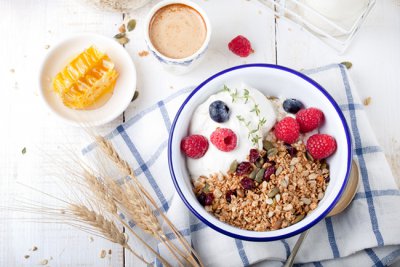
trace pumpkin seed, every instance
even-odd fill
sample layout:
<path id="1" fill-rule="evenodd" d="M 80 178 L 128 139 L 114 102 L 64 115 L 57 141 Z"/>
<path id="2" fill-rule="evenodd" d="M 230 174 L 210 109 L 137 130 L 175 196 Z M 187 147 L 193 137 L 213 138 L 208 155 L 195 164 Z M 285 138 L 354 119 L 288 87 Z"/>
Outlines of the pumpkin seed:
<path id="1" fill-rule="evenodd" d="M 263 179 L 265 171 L 265 169 L 261 168 L 263 169 L 260 169 L 257 173 L 255 177 L 255 180 L 259 183 L 261 183 Z"/>
<path id="2" fill-rule="evenodd" d="M 127 28 L 129 32 L 135 29 L 136 25 L 136 21 L 135 19 L 131 19 L 127 24 Z"/>
<path id="3" fill-rule="evenodd" d="M 262 158 L 261 158 L 256 162 L 256 166 L 259 168 L 261 168 L 262 167 L 264 163 L 264 159 Z"/>
<path id="4" fill-rule="evenodd" d="M 277 194 L 279 193 L 279 189 L 280 188 L 276 187 L 272 189 L 271 189 L 269 193 L 268 194 L 267 193 L 268 197 L 272 198 L 273 197 Z"/>
<path id="5" fill-rule="evenodd" d="M 209 191 L 209 185 L 207 182 L 203 188 L 203 192 L 205 193 L 209 193 L 210 189 Z"/>
<path id="6" fill-rule="evenodd" d="M 268 157 L 275 156 L 278 152 L 277 148 L 272 148 L 268 150 L 267 153 Z"/>
<path id="7" fill-rule="evenodd" d="M 275 199 L 278 203 L 280 201 L 281 197 L 280 193 L 279 195 L 278 193 L 275 197 Z"/>
<path id="8" fill-rule="evenodd" d="M 121 43 L 119 44 L 124 45 L 128 43 L 129 42 L 129 38 L 125 37 L 121 37 L 123 38 L 119 38 L 117 39 L 118 43 Z"/>
<path id="9" fill-rule="evenodd" d="M 266 199 L 266 203 L 269 205 L 273 204 L 273 200 L 271 198 L 267 198 L 269 199 Z"/>
<path id="10" fill-rule="evenodd" d="M 299 222 L 304 219 L 305 215 L 303 214 L 301 214 L 297 216 L 296 217 L 293 222 L 292 224 L 298 223 Z"/>
<path id="11" fill-rule="evenodd" d="M 231 164 L 229 170 L 231 173 L 234 173 L 236 170 L 238 166 L 238 163 L 235 159 Z"/>
<path id="12" fill-rule="evenodd" d="M 267 141 L 269 140 L 264 140 L 263 142 L 263 146 L 264 150 L 268 151 L 270 149 L 274 147 L 272 143 L 273 142 Z"/>
<path id="13" fill-rule="evenodd" d="M 344 62 L 339 63 L 343 65 L 348 69 L 350 69 L 352 67 L 352 63 L 348 61 L 344 61 L 346 62 Z"/>
<path id="14" fill-rule="evenodd" d="M 256 178 L 256 175 L 259 169 L 257 168 L 255 169 L 250 173 L 249 178 L 254 179 Z"/>
<path id="15" fill-rule="evenodd" d="M 117 34 L 113 37 L 116 39 L 120 39 L 124 37 L 126 37 L 126 33 L 124 32 L 122 32 Z"/>

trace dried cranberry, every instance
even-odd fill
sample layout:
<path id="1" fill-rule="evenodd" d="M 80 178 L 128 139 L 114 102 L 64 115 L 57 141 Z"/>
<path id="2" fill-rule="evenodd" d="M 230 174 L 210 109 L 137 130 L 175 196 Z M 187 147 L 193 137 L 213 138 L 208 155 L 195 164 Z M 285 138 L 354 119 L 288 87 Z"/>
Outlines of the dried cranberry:
<path id="1" fill-rule="evenodd" d="M 205 205 L 212 205 L 213 199 L 214 201 L 214 197 L 213 193 L 207 193 L 206 196 L 205 201 Z"/>
<path id="2" fill-rule="evenodd" d="M 234 195 L 236 196 L 236 191 L 230 190 L 226 192 L 226 198 L 227 202 L 229 202 L 230 204 L 231 200 L 232 195 Z"/>
<path id="3" fill-rule="evenodd" d="M 239 175 L 249 174 L 252 170 L 253 169 L 251 164 L 252 163 L 244 161 L 246 162 L 241 162 L 238 166 L 236 170 L 236 174 Z"/>
<path id="4" fill-rule="evenodd" d="M 206 197 L 206 193 L 202 192 L 201 194 L 197 196 L 197 198 L 200 203 L 200 204 L 204 206 L 205 204 Z"/>
<path id="5" fill-rule="evenodd" d="M 197 198 L 201 205 L 205 206 L 207 205 L 211 205 L 214 199 L 213 193 L 206 193 L 202 192 Z"/>
<path id="6" fill-rule="evenodd" d="M 257 149 L 251 149 L 250 152 L 249 156 L 249 160 L 251 163 L 255 163 L 260 157 L 260 155 Z"/>
<path id="7" fill-rule="evenodd" d="M 275 166 L 271 166 L 267 167 L 267 168 L 264 174 L 264 180 L 268 182 L 270 181 L 270 176 L 275 173 L 276 169 Z"/>
<path id="8" fill-rule="evenodd" d="M 296 148 L 295 148 L 289 144 L 286 144 L 285 142 L 285 146 L 288 154 L 292 157 L 296 155 L 297 153 L 297 152 Z"/>
<path id="9" fill-rule="evenodd" d="M 328 176 L 325 178 L 325 182 L 328 183 L 330 182 L 330 176 Z"/>
<path id="10" fill-rule="evenodd" d="M 250 190 L 255 188 L 254 180 L 250 178 L 246 177 L 242 179 L 240 183 L 241 183 L 242 187 L 247 190 Z"/>

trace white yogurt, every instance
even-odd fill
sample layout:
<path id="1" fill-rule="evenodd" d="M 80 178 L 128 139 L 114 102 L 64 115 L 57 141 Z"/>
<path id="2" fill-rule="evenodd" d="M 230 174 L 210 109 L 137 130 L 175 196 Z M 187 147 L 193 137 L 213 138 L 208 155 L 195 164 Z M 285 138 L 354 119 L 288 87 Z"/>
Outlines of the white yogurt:
<path id="1" fill-rule="evenodd" d="M 197 179 L 201 175 L 208 176 L 216 172 L 226 173 L 233 160 L 240 162 L 245 160 L 251 148 L 262 149 L 262 138 L 266 136 L 276 122 L 277 114 L 271 101 L 267 99 L 265 95 L 253 88 L 242 84 L 237 90 L 237 97 L 234 102 L 230 92 L 224 91 L 219 92 L 211 96 L 202 104 L 197 107 L 192 117 L 189 130 L 189 134 L 199 134 L 205 136 L 209 141 L 209 148 L 205 155 L 199 159 L 195 159 L 187 158 L 187 166 L 190 174 L 193 179 Z M 231 129 L 237 135 L 237 145 L 235 149 L 229 152 L 225 152 L 221 151 L 210 142 L 210 136 L 218 127 Z M 210 118 L 209 111 L 210 104 L 216 100 L 220 100 L 227 104 L 230 110 L 230 115 L 229 120 L 223 123 L 217 123 Z M 254 133 L 249 135 L 250 131 L 257 129 L 261 119 L 265 119 L 265 123 Z M 249 95 L 247 102 L 243 97 L 247 88 Z M 256 142 L 250 140 L 257 136 L 261 138 Z M 259 114 L 254 111 L 255 104 L 258 108 Z M 235 88 L 231 87 L 231 93 L 235 91 Z M 244 122 L 239 120 L 238 116 L 242 117 Z M 248 126 L 244 125 L 249 122 Z"/>

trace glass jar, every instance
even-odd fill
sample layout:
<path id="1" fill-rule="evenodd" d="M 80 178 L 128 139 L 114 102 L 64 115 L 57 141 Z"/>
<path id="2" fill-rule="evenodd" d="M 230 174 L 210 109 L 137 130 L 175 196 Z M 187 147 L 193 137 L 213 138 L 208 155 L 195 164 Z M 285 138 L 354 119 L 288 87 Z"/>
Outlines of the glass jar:
<path id="1" fill-rule="evenodd" d="M 84 0 L 82 1 L 93 6 L 95 6 L 100 9 L 110 11 L 125 12 L 134 10 L 140 8 L 152 0 Z"/>

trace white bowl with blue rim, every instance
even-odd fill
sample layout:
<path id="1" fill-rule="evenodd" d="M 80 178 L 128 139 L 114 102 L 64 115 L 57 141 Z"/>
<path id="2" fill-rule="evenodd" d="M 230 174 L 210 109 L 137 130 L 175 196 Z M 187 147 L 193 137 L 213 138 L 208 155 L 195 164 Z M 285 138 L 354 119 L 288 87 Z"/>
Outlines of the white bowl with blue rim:
<path id="1" fill-rule="evenodd" d="M 203 222 L 220 233 L 236 238 L 252 241 L 272 241 L 287 238 L 298 234 L 308 229 L 326 217 L 336 204 L 344 190 L 351 170 L 352 150 L 350 131 L 343 114 L 338 105 L 329 93 L 321 86 L 313 80 L 300 72 L 282 66 L 266 64 L 249 64 L 235 67 L 222 71 L 212 76 L 196 87 L 183 103 L 177 113 L 171 128 L 168 145 L 168 155 L 169 167 L 173 182 L 179 195 L 190 211 Z M 185 157 L 180 149 L 180 143 L 183 138 L 188 135 L 188 127 L 194 110 L 211 95 L 221 90 L 224 84 L 238 83 L 243 82 L 269 96 L 281 96 L 298 99 L 307 107 L 316 107 L 322 110 L 325 116 L 325 122 L 319 131 L 331 135 L 337 140 L 337 151 L 327 161 L 330 167 L 330 181 L 323 199 L 319 202 L 318 207 L 301 221 L 286 228 L 272 231 L 265 231 L 261 232 L 244 230 L 220 221 L 205 209 L 198 201 L 193 191 L 190 176 L 185 162 Z"/>

